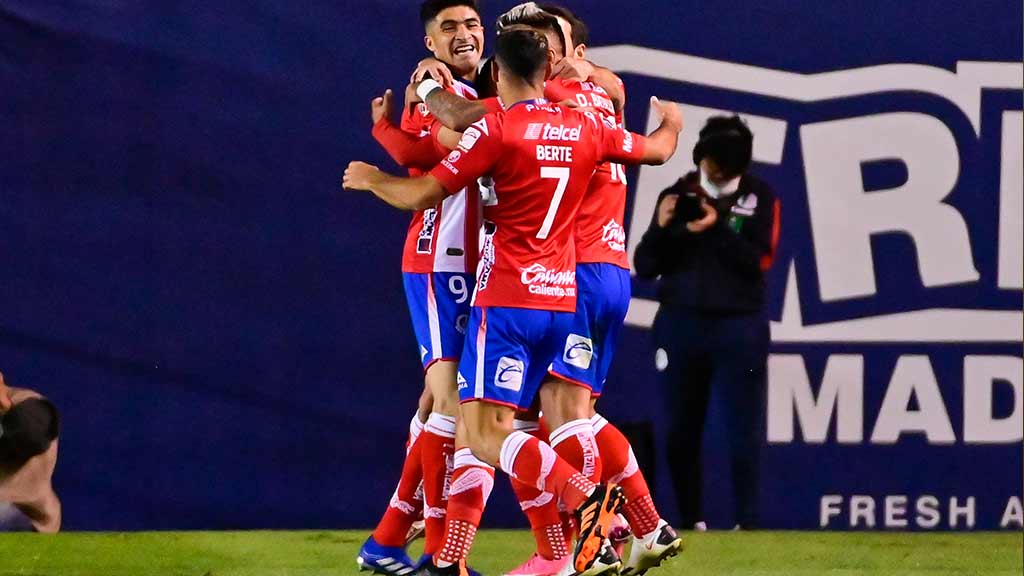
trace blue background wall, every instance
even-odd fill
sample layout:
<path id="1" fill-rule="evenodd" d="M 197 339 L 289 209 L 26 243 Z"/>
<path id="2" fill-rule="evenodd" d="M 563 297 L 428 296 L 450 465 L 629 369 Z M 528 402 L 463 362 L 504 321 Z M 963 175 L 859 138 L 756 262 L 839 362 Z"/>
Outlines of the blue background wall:
<path id="1" fill-rule="evenodd" d="M 341 192 L 339 180 L 348 160 L 363 159 L 395 169 L 369 136 L 368 101 L 388 87 L 399 89 L 424 50 L 413 2 L 148 2 L 127 6 L 98 0 L 54 3 L 0 0 L 0 367 L 11 385 L 38 388 L 64 409 L 65 421 L 56 485 L 64 501 L 66 529 L 306 528 L 371 526 L 384 508 L 400 468 L 404 431 L 420 387 L 418 360 L 403 300 L 399 264 L 407 217 L 366 195 Z M 565 2 L 588 20 L 594 45 L 628 43 L 767 68 L 809 73 L 891 63 L 919 63 L 950 69 L 960 60 L 1022 61 L 1022 9 L 1019 2 L 871 2 L 743 2 L 728 10 L 705 3 L 654 1 L 633 4 L 624 18 L 622 2 Z M 994 495 L 984 523 L 995 525 L 1007 494 L 1021 494 L 1021 446 L 938 448 L 912 442 L 891 448 L 774 446 L 765 451 L 765 525 L 816 528 L 819 493 L 901 493 L 866 481 L 894 457 L 930 461 L 946 474 L 894 479 L 904 493 Z M 877 97 L 797 111 L 784 102 L 716 93 L 627 75 L 631 101 L 626 120 L 642 127 L 649 94 L 754 112 L 826 118 L 910 106 L 945 117 L 958 135 L 966 122 L 934 101 Z M 657 406 L 648 332 L 628 330 L 603 410 L 619 423 L 655 418 Z M 782 259 L 772 279 L 778 288 L 791 259 L 808 245 L 800 161 L 763 174 L 775 183 L 786 207 Z M 995 235 L 974 254 L 985 277 L 982 287 L 926 295 L 936 306 L 967 297 L 975 308 L 1021 310 L 1021 292 L 994 290 Z M 884 308 L 896 311 L 920 306 L 915 274 L 899 276 L 899 261 L 881 261 L 878 276 L 897 277 Z M 921 349 L 884 347 L 868 361 L 867 395 L 880 398 L 897 355 Z M 998 165 L 963 173 L 967 205 L 984 206 L 995 195 Z M 942 386 L 956 387 L 963 347 L 949 352 L 929 347 Z M 520 525 L 517 508 L 504 487 L 493 497 L 489 525 Z M 984 109 L 1021 110 L 1020 90 L 1004 93 Z M 711 523 L 729 526 L 727 497 L 708 502 Z M 799 347 L 818 380 L 828 351 Z M 1021 355 L 1020 344 L 980 345 L 982 353 Z M 977 210 L 971 231 L 996 217 L 991 203 Z M 712 449 L 709 483 L 718 488 L 722 457 Z M 662 477 L 656 494 L 671 517 L 673 500 Z M 964 151 L 965 165 L 986 158 L 984 145 Z M 486 23 L 512 4 L 487 2 Z M 856 316 L 857 310 L 813 310 L 804 314 Z M 864 469 L 837 465 L 864 457 Z M 778 314 L 782 295 L 776 291 L 772 313 Z"/>

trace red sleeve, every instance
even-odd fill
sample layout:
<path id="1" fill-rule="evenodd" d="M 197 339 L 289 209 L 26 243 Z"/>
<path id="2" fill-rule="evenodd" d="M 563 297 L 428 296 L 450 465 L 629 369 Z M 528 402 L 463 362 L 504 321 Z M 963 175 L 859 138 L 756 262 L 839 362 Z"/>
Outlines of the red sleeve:
<path id="1" fill-rule="evenodd" d="M 387 119 L 383 119 L 373 126 L 372 133 L 374 137 L 395 161 L 403 167 L 427 170 L 434 167 L 445 155 L 447 151 L 437 143 L 434 132 L 429 136 L 421 137 L 398 128 Z"/>
<path id="2" fill-rule="evenodd" d="M 641 163 L 646 146 L 646 137 L 628 131 L 620 127 L 613 118 L 605 115 L 599 115 L 595 118 L 594 114 L 586 114 L 597 128 L 599 145 L 598 158 L 604 161 L 633 165 Z"/>
<path id="3" fill-rule="evenodd" d="M 437 179 L 449 194 L 453 194 L 475 182 L 480 177 L 488 174 L 497 162 L 502 150 L 502 139 L 497 117 L 493 115 L 488 115 L 465 130 L 458 146 L 429 173 Z"/>

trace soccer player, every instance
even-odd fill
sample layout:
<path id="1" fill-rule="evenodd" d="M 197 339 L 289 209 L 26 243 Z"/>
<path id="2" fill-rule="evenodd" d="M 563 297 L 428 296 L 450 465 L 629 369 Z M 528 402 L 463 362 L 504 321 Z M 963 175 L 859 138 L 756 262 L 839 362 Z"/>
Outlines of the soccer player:
<path id="1" fill-rule="evenodd" d="M 660 517 L 627 438 L 595 410 L 595 402 L 602 392 L 632 294 L 623 224 L 626 198 L 626 179 L 623 165 L 605 162 L 596 169 L 577 218 L 575 234 L 578 293 L 576 314 L 562 354 L 556 355 L 541 393 L 546 418 L 551 429 L 551 443 L 559 454 L 585 471 L 587 460 L 593 460 L 594 473 L 602 481 L 621 484 L 628 502 L 623 511 L 634 537 L 623 573 L 640 573 L 660 564 L 666 557 L 676 554 L 683 543 L 672 528 Z M 556 16 L 567 32 L 563 35 L 571 43 L 564 59 L 555 67 L 563 73 L 545 83 L 545 96 L 552 101 L 569 100 L 622 126 L 621 103 L 625 96 L 621 81 L 614 76 L 603 83 L 619 87 L 615 98 L 599 84 L 586 80 L 592 76 L 586 60 L 587 28 L 574 13 L 558 5 L 540 5 L 545 12 Z M 558 563 L 544 561 L 550 546 L 541 546 L 536 555 L 510 574 L 555 574 Z M 532 522 L 553 520 L 553 511 L 535 507 L 526 511 Z M 515 485 L 520 502 L 537 502 L 540 496 Z M 594 457 L 584 458 L 593 443 L 597 446 Z M 553 532 L 534 528 L 535 535 Z"/>
<path id="2" fill-rule="evenodd" d="M 500 98 L 508 104 L 506 111 L 489 115 L 466 131 L 457 149 L 425 177 L 395 178 L 361 162 L 350 163 L 343 181 L 345 188 L 368 190 L 394 206 L 413 210 L 432 205 L 488 173 L 493 179 L 498 202 L 485 207 L 485 237 L 465 347 L 459 366 L 459 393 L 461 402 L 460 450 L 456 452 L 444 548 L 422 572 L 428 574 L 460 574 L 493 482 L 493 463 L 514 477 L 556 495 L 568 508 L 576 511 L 580 535 L 574 554 L 573 569 L 585 574 L 600 554 L 610 522 L 623 502 L 620 488 L 595 485 L 536 438 L 513 430 L 514 411 L 534 396 L 552 357 L 560 350 L 571 325 L 576 296 L 574 252 L 572 242 L 574 220 L 593 171 L 601 160 L 661 164 L 673 155 L 682 123 L 677 107 L 652 100 L 652 105 L 663 117 L 661 126 L 647 138 L 629 133 L 595 116 L 552 105 L 542 98 L 547 66 L 547 40 L 532 29 L 511 29 L 500 35 L 493 69 Z M 473 495 L 457 506 L 455 494 Z"/>
<path id="3" fill-rule="evenodd" d="M 425 556 L 437 554 L 443 540 L 448 489 L 455 446 L 455 419 L 458 403 L 456 384 L 457 362 L 462 349 L 477 256 L 478 194 L 456 193 L 414 213 L 404 247 L 402 267 L 405 290 L 425 376 L 425 391 L 418 412 L 410 423 L 409 445 L 399 484 L 379 524 L 358 553 L 357 562 L 361 569 L 401 576 L 411 573 L 415 566 L 405 551 L 406 535 L 422 511 L 425 524 Z M 476 98 L 473 83 L 484 44 L 483 28 L 475 0 L 427 0 L 421 4 L 420 17 L 425 29 L 424 43 L 436 59 L 448 65 L 458 79 L 451 87 L 452 94 L 460 98 Z M 416 137 L 428 136 L 435 121 L 422 106 L 407 106 L 402 115 L 402 129 Z M 389 125 L 375 121 L 388 113 L 390 93 L 374 103 L 375 137 L 387 141 Z M 410 175 L 421 175 L 423 166 L 410 168 Z M 432 401 L 428 409 L 422 401 L 428 395 Z M 443 154 L 425 166 L 432 167 Z"/>
<path id="4" fill-rule="evenodd" d="M 576 241 L 580 295 L 573 327 L 562 352 L 555 358 L 541 395 L 552 443 L 557 453 L 592 479 L 621 482 L 629 501 L 624 512 L 634 536 L 624 572 L 641 572 L 676 554 L 682 543 L 672 528 L 660 517 L 626 437 L 593 409 L 601 393 L 630 300 L 629 264 L 625 252 L 624 216 L 626 193 L 625 170 L 621 164 L 602 163 L 595 172 L 578 217 Z M 516 6 L 498 19 L 498 27 L 525 24 L 547 36 L 552 72 L 545 86 L 545 97 L 554 102 L 569 101 L 621 124 L 625 94 L 619 77 L 586 61 L 586 27 L 571 11 L 555 5 L 539 6 L 531 2 Z M 509 575 L 556 574 L 568 557 L 567 537 L 553 497 L 523 483 L 512 481 L 519 503 L 528 518 L 537 544 L 536 553 Z M 427 107 L 444 121 L 457 123 L 474 119 L 482 112 L 483 105 L 453 98 L 437 90 L 427 98 Z M 517 419 L 516 429 L 537 433 L 537 424 Z"/>

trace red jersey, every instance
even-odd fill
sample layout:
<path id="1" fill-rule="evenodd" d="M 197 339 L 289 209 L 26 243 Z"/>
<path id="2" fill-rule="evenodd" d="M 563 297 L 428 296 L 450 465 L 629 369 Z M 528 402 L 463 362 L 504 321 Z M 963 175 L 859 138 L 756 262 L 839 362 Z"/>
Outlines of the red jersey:
<path id="1" fill-rule="evenodd" d="M 408 273 L 453 272 L 472 273 L 476 266 L 480 209 L 479 196 L 475 184 L 470 194 L 463 193 L 461 189 L 435 207 L 414 213 L 408 229 L 403 255 L 402 271 Z M 421 103 L 403 113 L 401 127 L 404 131 L 424 137 L 430 137 L 431 129 L 436 120 L 422 103 Z M 474 101 L 478 97 L 474 88 L 457 80 L 449 90 L 453 93 Z M 410 176 L 421 176 L 424 171 L 409 169 Z"/>
<path id="2" fill-rule="evenodd" d="M 473 303 L 478 306 L 497 306 L 573 312 L 576 306 L 575 249 L 572 241 L 577 213 L 595 169 L 600 162 L 609 161 L 636 163 L 642 157 L 646 142 L 645 138 L 625 131 L 618 125 L 593 113 L 564 108 L 542 100 L 519 103 L 504 111 L 488 115 L 465 131 L 459 147 L 430 172 L 448 191 L 459 190 L 485 175 L 491 176 L 496 194 L 495 203 L 484 207 L 485 234 Z"/>
<path id="3" fill-rule="evenodd" d="M 575 240 L 578 263 L 608 263 L 629 270 L 629 264 L 626 252 L 626 237 L 623 224 L 625 212 L 627 188 L 624 165 L 606 162 L 599 165 L 590 182 L 586 198 L 578 214 Z M 545 98 L 557 102 L 571 100 L 579 104 L 580 108 L 592 110 L 622 125 L 622 115 L 615 112 L 614 105 L 607 92 L 595 83 L 553 79 L 545 84 Z"/>

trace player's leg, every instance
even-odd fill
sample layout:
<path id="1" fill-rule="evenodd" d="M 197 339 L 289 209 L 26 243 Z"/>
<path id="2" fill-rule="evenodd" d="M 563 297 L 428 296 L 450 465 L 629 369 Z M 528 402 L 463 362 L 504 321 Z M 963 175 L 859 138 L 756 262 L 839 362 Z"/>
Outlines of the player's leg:
<path id="1" fill-rule="evenodd" d="M 574 565 L 577 572 L 585 574 L 597 558 L 603 545 L 603 533 L 622 504 L 621 489 L 596 486 L 555 454 L 551 447 L 526 433 L 514 431 L 515 408 L 520 404 L 523 393 L 539 383 L 524 382 L 530 355 L 535 352 L 534 344 L 551 340 L 551 331 L 558 331 L 563 338 L 571 318 L 569 314 L 517 309 L 473 309 L 466 346 L 460 367 L 460 396 L 463 402 L 460 413 L 465 427 L 467 444 L 473 455 L 483 463 L 499 463 L 503 470 L 523 482 L 554 494 L 580 517 L 581 537 L 574 553 Z M 423 567 L 424 574 L 457 573 L 458 566 L 464 566 L 468 545 L 451 547 L 452 556 L 446 556 L 452 534 L 471 538 L 476 531 L 464 525 L 455 528 L 449 516 L 449 529 L 444 549 L 435 566 Z"/>
<path id="2" fill-rule="evenodd" d="M 506 573 L 506 576 L 544 576 L 557 574 L 572 559 L 566 534 L 562 527 L 562 519 L 558 506 L 558 502 L 554 495 L 510 477 L 510 482 L 520 507 L 528 519 L 535 542 L 535 552 L 522 564 Z M 542 430 L 539 421 L 539 402 L 536 398 L 530 409 L 518 413 L 514 422 L 514 430 L 524 432 L 542 440 L 548 437 L 547 429 Z"/>
<path id="3" fill-rule="evenodd" d="M 602 297 L 597 272 L 594 264 L 582 264 L 577 266 L 578 295 L 577 306 L 570 329 L 564 339 L 552 352 L 551 366 L 540 392 L 542 410 L 551 429 L 550 443 L 557 453 L 593 481 L 600 481 L 601 462 L 590 419 L 590 400 L 595 385 L 599 357 L 595 356 L 595 341 L 591 329 Z"/>
<path id="4" fill-rule="evenodd" d="M 456 423 L 455 413 L 457 404 L 452 401 L 450 393 L 454 390 L 457 370 L 455 361 L 439 360 L 430 365 L 426 374 L 426 380 L 434 399 L 432 410 L 420 439 L 423 482 L 425 535 L 424 554 L 430 556 L 439 552 L 444 536 L 446 511 L 448 504 L 448 492 L 447 487 L 450 483 L 455 449 Z"/>
<path id="5" fill-rule="evenodd" d="M 671 526 L 661 518 L 628 440 L 617 428 L 594 410 L 597 398 L 602 394 L 631 297 L 630 276 L 627 270 L 608 264 L 590 265 L 580 281 L 581 291 L 598 292 L 590 299 L 594 310 L 591 320 L 591 333 L 594 337 L 594 351 L 596 367 L 591 405 L 591 419 L 597 444 L 602 457 L 602 481 L 616 483 L 622 487 L 627 499 L 623 513 L 634 536 L 629 556 L 625 557 L 623 574 L 638 573 L 659 565 L 666 558 L 677 554 L 683 543 Z"/>
<path id="6" fill-rule="evenodd" d="M 441 548 L 431 561 L 422 565 L 419 574 L 461 574 L 493 484 L 493 467 L 470 450 L 472 439 L 468 429 L 465 406 L 460 406 L 457 424 L 457 449 L 449 499 L 445 533 Z M 457 376 L 458 392 L 461 399 L 484 398 L 483 381 L 500 379 L 508 381 L 508 389 L 487 395 L 492 400 L 515 404 L 519 400 L 518 391 L 521 386 L 523 370 L 516 370 L 517 366 L 525 367 L 526 350 L 511 343 L 507 345 L 492 337 L 488 347 L 488 325 L 485 310 L 473 308 L 466 330 L 470 337 L 465 339 Z M 513 410 L 508 420 L 510 430 L 514 416 Z"/>
<path id="7" fill-rule="evenodd" d="M 406 455 L 398 485 L 377 527 L 361 548 L 356 560 L 361 570 L 370 570 L 383 574 L 406 574 L 414 564 L 404 551 L 409 535 L 414 531 L 413 526 L 423 515 L 422 464 L 422 431 L 429 416 L 433 398 L 428 386 L 424 386 L 419 399 L 417 412 L 410 421 Z M 430 345 L 429 332 L 426 326 L 426 298 L 427 280 L 424 274 L 403 274 L 403 282 L 415 333 L 423 359 L 428 359 L 429 351 L 426 347 Z"/>
<path id="8" fill-rule="evenodd" d="M 424 317 L 429 343 L 425 345 L 426 383 L 433 397 L 432 411 L 424 430 L 422 451 L 425 534 L 424 555 L 430 558 L 439 552 L 444 540 L 445 520 L 455 455 L 456 417 L 458 410 L 458 395 L 457 384 L 458 360 L 462 352 L 469 312 L 469 294 L 464 290 L 454 290 L 452 286 L 465 287 L 469 281 L 468 275 L 452 273 L 434 273 L 427 276 L 428 283 L 424 294 L 425 312 Z"/>

